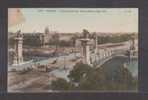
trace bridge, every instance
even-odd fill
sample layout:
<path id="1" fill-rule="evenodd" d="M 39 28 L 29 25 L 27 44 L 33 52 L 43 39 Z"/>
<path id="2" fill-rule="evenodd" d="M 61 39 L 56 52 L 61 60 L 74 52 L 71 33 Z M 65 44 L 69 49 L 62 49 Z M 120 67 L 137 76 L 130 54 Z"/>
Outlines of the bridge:
<path id="1" fill-rule="evenodd" d="M 117 56 L 122 56 L 127 57 L 123 54 L 113 54 L 111 55 L 97 61 L 96 63 L 95 61 L 96 68 L 100 67 L 105 63 L 111 59 Z"/>
<path id="2" fill-rule="evenodd" d="M 91 65 L 95 65 L 97 68 L 101 66 L 106 62 L 111 59 L 117 56 L 121 56 L 128 57 L 125 55 L 127 52 L 128 50 L 129 52 L 131 56 L 129 57 L 136 57 L 137 59 L 137 55 L 135 56 L 131 55 L 130 51 L 131 53 L 132 50 L 129 49 L 130 45 L 126 45 L 129 43 L 125 42 L 124 43 L 120 43 L 123 45 L 115 44 L 117 45 L 114 44 L 108 45 L 102 48 L 100 47 L 99 46 L 100 50 L 99 48 L 96 54 L 95 53 L 91 53 L 91 58 L 90 56 L 91 60 Z M 137 50 L 134 51 L 137 52 Z"/>

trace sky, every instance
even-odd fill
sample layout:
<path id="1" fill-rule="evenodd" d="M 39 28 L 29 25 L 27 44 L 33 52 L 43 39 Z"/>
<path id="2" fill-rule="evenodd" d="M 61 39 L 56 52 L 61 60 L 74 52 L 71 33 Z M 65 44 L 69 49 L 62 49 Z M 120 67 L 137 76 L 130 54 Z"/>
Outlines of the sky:
<path id="1" fill-rule="evenodd" d="M 71 33 L 76 32 L 82 32 L 83 29 L 86 29 L 91 32 L 114 32 L 112 33 L 121 32 L 137 32 L 138 34 L 138 8 L 21 8 L 21 11 L 24 17 L 25 17 L 25 21 L 20 24 L 14 26 L 8 27 L 8 31 L 11 32 L 15 32 L 20 29 L 23 32 L 44 32 L 45 28 L 45 27 L 49 27 L 49 30 L 52 31 Z"/>

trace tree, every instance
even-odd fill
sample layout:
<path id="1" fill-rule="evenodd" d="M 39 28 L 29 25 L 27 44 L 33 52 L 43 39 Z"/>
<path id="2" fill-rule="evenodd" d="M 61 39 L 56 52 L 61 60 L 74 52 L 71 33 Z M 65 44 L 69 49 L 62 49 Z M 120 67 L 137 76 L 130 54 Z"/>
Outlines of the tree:
<path id="1" fill-rule="evenodd" d="M 113 91 L 114 90 L 118 91 L 129 90 L 137 90 L 137 79 L 134 78 L 129 70 L 123 66 L 119 66 L 112 72 L 107 72 L 111 70 L 108 70 L 104 67 L 99 67 L 98 69 L 90 67 L 89 65 L 81 63 L 77 63 L 74 67 L 73 69 L 68 76 L 70 80 L 68 83 L 66 80 L 60 78 L 55 81 L 52 82 L 51 87 L 54 90 L 99 90 L 104 91 L 109 90 Z"/>
<path id="2" fill-rule="evenodd" d="M 106 86 L 107 80 L 106 75 L 103 69 L 101 67 L 99 70 L 95 70 L 97 69 L 90 71 L 92 72 L 89 72 L 85 78 L 81 80 L 78 88 L 81 90 L 106 90 L 107 88 L 107 84 Z"/>
<path id="3" fill-rule="evenodd" d="M 74 67 L 72 71 L 70 71 L 70 74 L 68 76 L 72 82 L 79 82 L 83 77 L 84 79 L 85 75 L 89 73 L 92 69 L 89 65 L 81 63 L 77 63 Z"/>
<path id="4" fill-rule="evenodd" d="M 68 82 L 64 79 L 60 78 L 56 79 L 58 80 L 52 81 L 51 85 L 51 89 L 54 90 L 70 90 L 74 88 L 74 85 L 72 83 Z"/>
<path id="5" fill-rule="evenodd" d="M 115 71 L 114 80 L 114 81 L 116 84 L 116 89 L 121 90 L 128 90 L 133 88 L 133 85 L 134 79 L 131 73 L 128 69 L 123 67 L 124 66 L 119 66 L 118 70 Z"/>
<path id="6" fill-rule="evenodd" d="M 71 38 L 71 41 L 72 41 L 73 51 L 75 53 L 75 57 L 76 57 L 76 39 L 77 39 L 77 36 L 75 35 Z M 75 51 L 75 52 L 74 51 Z"/>
<path id="7" fill-rule="evenodd" d="M 116 35 L 116 34 L 111 36 L 107 35 L 109 36 L 98 36 L 98 44 L 109 43 L 115 43 L 127 41 L 132 39 L 133 35 L 134 34 L 124 34 Z"/>
<path id="8" fill-rule="evenodd" d="M 59 43 L 59 39 L 60 37 L 58 33 L 55 33 L 52 37 L 52 41 L 56 48 L 55 51 L 56 54 L 57 52 Z"/>
<path id="9" fill-rule="evenodd" d="M 87 74 L 85 78 L 81 79 L 79 83 L 78 89 L 83 90 L 121 90 L 119 91 L 124 90 L 131 90 L 136 89 L 137 83 L 136 81 L 132 76 L 128 69 L 123 67 L 124 66 L 119 66 L 119 67 L 115 72 L 114 74 L 107 74 L 105 68 L 98 68 L 97 70 L 93 70 Z"/>

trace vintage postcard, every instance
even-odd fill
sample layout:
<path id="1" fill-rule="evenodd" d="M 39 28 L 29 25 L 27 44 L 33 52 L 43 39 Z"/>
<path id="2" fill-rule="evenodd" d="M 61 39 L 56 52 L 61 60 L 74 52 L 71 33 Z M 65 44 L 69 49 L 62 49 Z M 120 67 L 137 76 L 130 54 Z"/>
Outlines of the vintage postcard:
<path id="1" fill-rule="evenodd" d="M 102 92 L 117 92 L 130 91 L 137 92 L 138 90 L 138 22 L 138 8 L 8 8 L 8 92 L 35 92 L 61 92 L 66 91 L 70 92 L 77 91 L 89 92 L 93 91 Z"/>

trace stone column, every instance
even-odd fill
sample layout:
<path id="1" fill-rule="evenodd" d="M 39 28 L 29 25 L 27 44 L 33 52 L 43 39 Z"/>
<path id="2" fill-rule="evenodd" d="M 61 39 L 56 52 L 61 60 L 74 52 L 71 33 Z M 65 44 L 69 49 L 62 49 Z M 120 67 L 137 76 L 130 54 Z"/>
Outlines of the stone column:
<path id="1" fill-rule="evenodd" d="M 88 42 L 91 40 L 87 39 L 80 39 L 80 40 L 82 44 L 82 60 L 84 64 L 90 64 L 90 47 Z"/>
<path id="2" fill-rule="evenodd" d="M 17 60 L 13 62 L 17 62 L 15 63 L 19 64 L 23 62 L 23 36 L 19 30 L 17 33 L 17 36 L 15 38 L 15 54 L 17 55 L 14 56 L 14 60 Z"/>

